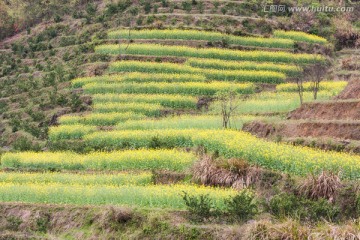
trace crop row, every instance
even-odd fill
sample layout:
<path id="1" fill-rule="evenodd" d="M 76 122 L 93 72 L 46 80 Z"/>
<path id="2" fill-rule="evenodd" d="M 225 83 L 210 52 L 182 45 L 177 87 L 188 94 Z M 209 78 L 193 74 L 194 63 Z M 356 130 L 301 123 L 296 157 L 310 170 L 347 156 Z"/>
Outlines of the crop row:
<path id="1" fill-rule="evenodd" d="M 73 185 L 108 185 L 112 186 L 131 185 L 148 185 L 152 183 L 152 174 L 148 172 L 134 173 L 126 173 L 106 174 L 102 173 L 92 174 L 83 174 L 79 173 L 75 174 L 70 173 L 48 172 L 41 173 L 19 172 L 0 172 L 0 184 L 4 183 L 23 184 L 34 183 L 44 184 L 55 183 Z M 28 152 L 27 154 L 31 156 Z"/>
<path id="2" fill-rule="evenodd" d="M 117 113 L 126 112 L 131 112 L 143 114 L 146 116 L 153 117 L 160 116 L 162 110 L 164 110 L 164 109 L 160 104 L 142 103 L 130 102 L 132 103 L 111 103 L 113 102 L 108 103 L 104 102 L 105 103 L 97 103 L 93 104 L 93 112 L 98 113 L 110 113 L 119 112 Z"/>
<path id="3" fill-rule="evenodd" d="M 162 39 L 185 40 L 192 40 L 215 41 L 219 41 L 226 40 L 230 44 L 248 46 L 262 47 L 277 48 L 293 48 L 294 44 L 293 40 L 281 39 L 266 38 L 254 37 L 246 37 L 236 36 L 214 32 L 205 31 L 187 30 L 172 29 L 164 30 L 152 29 L 154 30 L 146 30 L 130 31 L 130 39 Z M 129 39 L 129 30 L 123 29 L 121 30 L 112 31 L 107 34 L 110 39 Z"/>
<path id="4" fill-rule="evenodd" d="M 137 113 L 131 112 L 125 112 L 121 113 L 93 113 L 83 116 L 70 116 L 72 115 L 63 116 L 59 119 L 59 123 L 61 124 L 68 125 L 75 125 L 79 124 L 86 125 L 107 126 L 111 125 L 115 125 L 120 122 L 123 122 L 130 119 L 142 119 L 146 117 L 145 115 Z M 49 135 L 55 134 L 57 133 L 52 133 Z"/>
<path id="5" fill-rule="evenodd" d="M 142 149 L 140 150 L 114 151 L 109 153 L 103 152 L 94 152 L 82 155 L 69 152 L 46 152 L 40 153 L 30 152 L 8 153 L 4 154 L 1 159 L 1 168 L 22 169 L 56 170 L 96 170 L 100 171 L 107 170 L 154 170 L 158 169 L 180 171 L 189 167 L 196 159 L 195 155 L 186 152 L 173 150 L 150 150 Z"/>
<path id="6" fill-rule="evenodd" d="M 244 101 L 240 102 L 237 108 L 233 114 L 248 114 L 288 112 L 300 107 L 300 101 L 298 93 L 294 92 L 260 92 L 262 93 L 252 95 Z M 317 100 L 328 100 L 337 95 L 341 90 L 336 90 L 332 89 L 329 91 L 323 90 L 319 91 L 317 96 Z M 221 112 L 221 102 L 215 102 L 211 105 L 210 112 L 214 114 Z M 303 101 L 306 102 L 314 101 L 312 92 L 303 92 Z"/>
<path id="7" fill-rule="evenodd" d="M 124 94 L 122 93 L 131 94 L 178 94 L 198 96 L 201 95 L 213 95 L 219 91 L 232 90 L 241 94 L 249 94 L 254 93 L 255 89 L 255 85 L 250 83 L 239 84 L 228 82 L 218 82 L 214 81 L 209 83 L 189 82 L 183 83 L 164 83 L 150 82 L 145 84 L 137 83 L 113 83 L 109 84 L 101 83 L 93 83 L 87 84 L 83 86 L 84 91 L 89 94 L 107 94 L 111 93 L 116 94 Z"/>
<path id="8" fill-rule="evenodd" d="M 316 35 L 310 34 L 304 32 L 296 31 L 291 31 L 276 30 L 273 34 L 275 38 L 290 39 L 296 41 L 303 42 L 316 43 L 323 44 L 327 43 L 327 40 L 324 38 L 320 37 Z"/>
<path id="9" fill-rule="evenodd" d="M 113 103 L 127 103 L 131 102 L 148 103 L 159 104 L 164 107 L 175 108 L 181 108 L 179 109 L 188 108 L 196 108 L 198 100 L 196 97 L 190 96 L 175 95 L 161 94 L 93 94 L 92 99 L 95 104 L 100 103 L 112 102 Z"/>
<path id="10" fill-rule="evenodd" d="M 160 56 L 187 57 L 204 58 L 228 60 L 233 60 L 244 61 L 242 60 L 265 62 L 302 63 L 312 63 L 325 60 L 325 58 L 319 55 L 311 54 L 295 54 L 287 52 L 253 51 L 246 51 L 212 48 L 202 49 L 184 46 L 167 46 L 155 44 L 131 44 L 125 51 L 125 46 L 108 44 L 106 45 L 101 45 L 94 48 L 97 53 L 108 54 L 118 54 L 121 52 L 126 52 L 126 54 L 137 55 Z"/>
<path id="11" fill-rule="evenodd" d="M 132 120 L 126 121 L 125 123 L 121 123 L 117 125 L 117 130 L 134 130 L 167 129 L 222 129 L 222 117 L 219 115 L 200 115 L 196 116 L 192 115 L 183 115 L 181 116 L 169 117 L 161 119 Z M 231 127 L 237 129 L 241 129 L 244 123 L 252 121 L 257 118 L 254 116 L 241 116 L 239 117 L 233 116 Z"/>
<path id="12" fill-rule="evenodd" d="M 347 81 L 322 81 L 324 82 L 320 82 L 319 89 L 320 90 L 332 91 L 336 91 L 344 89 L 348 83 Z M 276 86 L 276 90 L 278 91 L 285 92 L 294 92 L 298 91 L 298 85 L 295 83 L 287 83 L 283 84 L 280 84 Z M 312 82 L 305 82 L 307 83 L 303 83 L 303 90 L 306 91 L 312 91 L 314 86 Z"/>
<path id="13" fill-rule="evenodd" d="M 227 61 L 216 59 L 207 59 L 195 58 L 191 58 L 186 61 L 185 65 L 186 64 L 196 68 L 210 69 L 225 70 L 244 70 L 265 71 L 280 72 L 290 76 L 298 75 L 302 72 L 302 68 L 294 65 L 284 64 L 278 64 L 270 62 L 263 62 L 239 61 Z"/>
<path id="14" fill-rule="evenodd" d="M 0 202 L 16 202 L 39 203 L 69 204 L 86 205 L 124 205 L 140 207 L 153 208 L 180 209 L 185 209 L 185 205 L 181 195 L 184 191 L 196 196 L 207 195 L 214 200 L 217 208 L 224 208 L 224 199 L 236 194 L 236 190 L 215 188 L 193 185 L 186 185 L 182 184 L 172 185 L 158 185 L 136 186 L 132 185 L 112 186 L 107 185 L 103 186 L 97 185 L 71 185 L 55 183 L 42 184 L 36 183 L 21 184 L 15 183 L 0 183 Z"/>
<path id="15" fill-rule="evenodd" d="M 341 171 L 344 177 L 353 179 L 360 178 L 360 156 L 335 152 L 326 152 L 309 148 L 271 142 L 257 138 L 247 133 L 229 130 L 168 130 L 162 130 L 136 131 L 132 130 L 128 131 L 97 132 L 84 136 L 85 143 L 97 149 L 115 149 L 127 147 L 134 148 L 153 147 L 154 137 L 158 146 L 165 148 L 203 146 L 211 152 L 217 152 L 222 156 L 228 158 L 241 158 L 258 165 L 267 168 L 297 175 L 306 175 L 312 173 L 319 173 L 322 169 L 336 172 Z"/>
<path id="16" fill-rule="evenodd" d="M 52 141 L 64 139 L 80 139 L 85 135 L 96 131 L 97 130 L 96 126 L 81 125 L 75 123 L 71 125 L 63 125 L 49 128 L 49 139 Z M 66 117 L 64 115 L 63 120 L 61 121 L 66 121 Z"/>
<path id="17" fill-rule="evenodd" d="M 91 83 L 106 83 L 137 82 L 141 83 L 146 82 L 189 82 L 187 81 L 196 82 L 206 82 L 206 77 L 202 75 L 198 74 L 174 74 L 162 73 L 160 72 L 156 74 L 152 73 L 130 72 L 130 73 L 118 75 L 107 75 L 103 76 L 87 77 L 79 78 L 72 80 L 72 85 L 75 89 L 81 87 L 86 84 Z M 145 64 L 148 65 L 150 64 Z"/>
<path id="18" fill-rule="evenodd" d="M 138 75 L 139 77 L 134 78 L 124 81 L 129 82 L 203 82 L 207 80 L 235 81 L 240 82 L 253 82 L 276 83 L 280 83 L 284 81 L 286 77 L 284 73 L 272 71 L 252 70 L 223 70 L 213 69 L 193 68 L 189 66 L 170 63 L 166 63 L 166 64 L 149 62 L 145 63 L 140 61 L 123 61 L 119 62 L 115 62 L 110 64 L 109 70 L 113 72 L 139 72 L 152 73 L 156 72 L 161 73 L 174 71 L 179 72 L 186 72 L 195 74 L 195 80 L 193 81 L 191 75 L 187 75 L 187 78 L 174 77 L 174 81 L 171 81 L 171 75 L 165 75 L 164 79 L 161 74 L 157 79 L 155 74 L 148 78 L 146 75 Z M 123 81 L 119 77 L 118 80 Z M 97 84 L 100 81 L 96 81 Z M 206 78 L 200 76 L 205 76 Z"/>

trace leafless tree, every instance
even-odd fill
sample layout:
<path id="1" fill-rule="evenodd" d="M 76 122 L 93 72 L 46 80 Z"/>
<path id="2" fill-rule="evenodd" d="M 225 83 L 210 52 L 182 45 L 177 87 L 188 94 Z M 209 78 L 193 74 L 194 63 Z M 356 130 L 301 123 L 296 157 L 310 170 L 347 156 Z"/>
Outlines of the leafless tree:
<path id="1" fill-rule="evenodd" d="M 221 106 L 222 124 L 223 128 L 231 128 L 231 118 L 233 114 L 238 107 L 239 105 L 238 100 L 238 95 L 235 91 L 229 90 L 231 91 L 224 91 L 218 92 L 216 96 L 217 98 L 220 102 Z"/>
<path id="2" fill-rule="evenodd" d="M 303 103 L 303 91 L 304 93 L 303 81 L 304 81 L 302 77 L 300 76 L 298 76 L 297 78 L 296 76 L 297 90 L 299 97 L 301 106 Z"/>
<path id="3" fill-rule="evenodd" d="M 323 79 L 323 78 L 327 71 L 328 66 L 326 62 L 319 62 L 315 64 L 314 64 L 309 73 L 308 76 L 310 78 L 313 95 L 314 100 L 316 100 L 318 95 L 318 92 L 320 88 L 320 84 Z"/>
<path id="4" fill-rule="evenodd" d="M 303 103 L 303 95 L 304 89 L 303 85 L 304 81 L 304 75 L 299 75 L 295 76 L 295 81 L 297 85 L 297 90 L 299 97 L 301 106 Z M 297 65 L 297 69 L 298 68 L 302 70 L 302 65 L 298 64 L 300 65 Z"/>

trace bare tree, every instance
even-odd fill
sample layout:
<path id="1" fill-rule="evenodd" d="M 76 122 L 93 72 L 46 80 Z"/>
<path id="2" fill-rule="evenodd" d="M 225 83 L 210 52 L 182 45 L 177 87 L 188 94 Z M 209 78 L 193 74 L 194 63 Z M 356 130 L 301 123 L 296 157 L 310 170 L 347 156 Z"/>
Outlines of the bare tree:
<path id="1" fill-rule="evenodd" d="M 323 79 L 324 75 L 326 74 L 327 70 L 328 67 L 326 62 L 317 62 L 319 63 L 314 64 L 311 71 L 309 73 L 308 77 L 310 78 L 311 82 L 311 86 L 313 94 L 314 100 L 316 100 L 318 95 L 318 92 L 320 88 L 320 83 Z"/>
<path id="2" fill-rule="evenodd" d="M 297 75 L 296 77 L 295 75 L 295 79 L 297 86 L 297 90 L 299 97 L 300 101 L 300 105 L 304 104 L 303 103 L 303 98 L 304 86 L 303 88 L 304 76 L 302 75 Z M 297 65 L 297 68 L 301 69 L 302 72 L 302 67 L 301 65 Z"/>
<path id="3" fill-rule="evenodd" d="M 127 50 L 131 42 L 131 25 L 128 30 L 129 30 L 128 33 L 128 41 L 126 47 L 124 47 L 124 60 L 125 58 L 126 50 Z M 121 59 L 121 45 L 122 45 L 121 41 L 121 37 L 120 35 L 119 42 L 119 49 L 120 61 Z M 125 38 L 124 39 L 125 41 Z"/>
<path id="4" fill-rule="evenodd" d="M 301 76 L 297 76 L 296 79 L 297 86 L 297 90 L 299 97 L 300 101 L 300 105 L 304 104 L 303 103 L 303 91 L 304 93 L 303 81 L 304 81 L 302 77 Z"/>
<path id="5" fill-rule="evenodd" d="M 221 107 L 222 120 L 222 124 L 223 128 L 231 128 L 231 118 L 233 114 L 238 107 L 239 106 L 238 101 L 238 95 L 235 91 L 229 90 L 231 91 L 223 91 L 219 92 L 216 94 L 216 98 L 220 101 Z"/>

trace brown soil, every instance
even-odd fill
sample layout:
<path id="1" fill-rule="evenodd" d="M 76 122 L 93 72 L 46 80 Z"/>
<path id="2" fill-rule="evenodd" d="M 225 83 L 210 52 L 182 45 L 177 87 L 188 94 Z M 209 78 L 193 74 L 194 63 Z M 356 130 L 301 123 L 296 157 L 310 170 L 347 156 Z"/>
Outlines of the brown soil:
<path id="1" fill-rule="evenodd" d="M 244 125 L 243 130 L 251 133 L 259 137 L 274 139 L 278 141 L 285 141 L 308 146 L 317 147 L 330 150 L 345 150 L 357 153 L 360 152 L 360 148 L 357 143 L 355 147 L 350 143 L 351 147 L 348 146 L 350 142 L 359 141 L 360 137 L 360 80 L 353 80 L 348 85 L 333 101 L 306 103 L 299 108 L 289 113 L 288 117 L 289 121 L 285 121 L 276 123 L 269 123 L 257 121 L 249 123 Z M 327 143 L 317 144 L 318 139 L 327 139 Z M 315 141 L 298 141 L 304 138 L 315 138 Z M 337 141 L 335 144 L 331 141 Z"/>
<path id="2" fill-rule="evenodd" d="M 360 79 L 356 79 L 358 80 L 352 80 L 347 86 L 335 99 L 360 99 Z"/>
<path id="3" fill-rule="evenodd" d="M 305 119 L 328 120 L 340 120 L 338 119 L 346 120 L 344 119 L 359 120 L 360 118 L 360 100 L 352 100 L 348 101 L 339 101 L 307 103 L 304 104 L 299 108 L 293 111 L 288 115 L 288 119 L 292 119 L 296 120 L 301 119 Z"/>

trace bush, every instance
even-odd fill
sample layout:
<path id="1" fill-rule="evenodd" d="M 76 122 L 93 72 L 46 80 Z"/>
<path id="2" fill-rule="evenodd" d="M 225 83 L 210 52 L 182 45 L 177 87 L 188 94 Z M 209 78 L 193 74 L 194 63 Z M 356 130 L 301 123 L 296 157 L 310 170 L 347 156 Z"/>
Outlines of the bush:
<path id="1" fill-rule="evenodd" d="M 54 20 L 55 23 L 58 23 L 62 21 L 62 19 L 59 15 L 55 15 Z"/>
<path id="2" fill-rule="evenodd" d="M 185 2 L 182 2 L 182 6 L 183 10 L 184 10 L 188 13 L 190 13 L 190 12 L 192 9 L 192 3 L 187 1 L 183 1 Z"/>
<path id="3" fill-rule="evenodd" d="M 21 151 L 29 151 L 31 150 L 36 151 L 40 151 L 41 149 L 40 145 L 38 144 L 33 144 L 31 140 L 24 136 L 21 136 L 14 141 L 13 146 L 14 150 Z"/>
<path id="4" fill-rule="evenodd" d="M 183 199 L 192 219 L 192 220 L 197 221 L 203 221 L 210 218 L 211 217 L 215 214 L 216 210 L 213 209 L 215 205 L 209 195 L 204 195 L 194 196 L 190 195 L 186 192 L 183 192 Z"/>
<path id="5" fill-rule="evenodd" d="M 249 219 L 255 215 L 258 211 L 258 207 L 256 203 L 254 201 L 255 196 L 252 191 L 246 190 L 244 190 L 240 192 L 240 193 L 233 197 L 226 200 L 225 202 L 227 210 L 231 217 L 233 217 L 242 221 L 245 221 Z"/>
<path id="6" fill-rule="evenodd" d="M 326 200 L 321 198 L 321 199 L 315 201 L 295 196 L 296 195 L 283 193 L 275 196 L 271 199 L 267 207 L 269 212 L 279 218 L 283 218 L 288 217 L 296 218 L 302 221 L 305 220 L 315 222 L 324 219 L 328 221 L 334 221 L 338 217 L 339 213 L 339 209 L 337 206 L 333 205 Z"/>
<path id="7" fill-rule="evenodd" d="M 267 209 L 270 213 L 279 218 L 283 218 L 291 216 L 299 206 L 297 199 L 294 195 L 288 194 L 282 193 L 284 194 L 279 194 L 274 196 L 270 201 L 267 207 Z"/>

